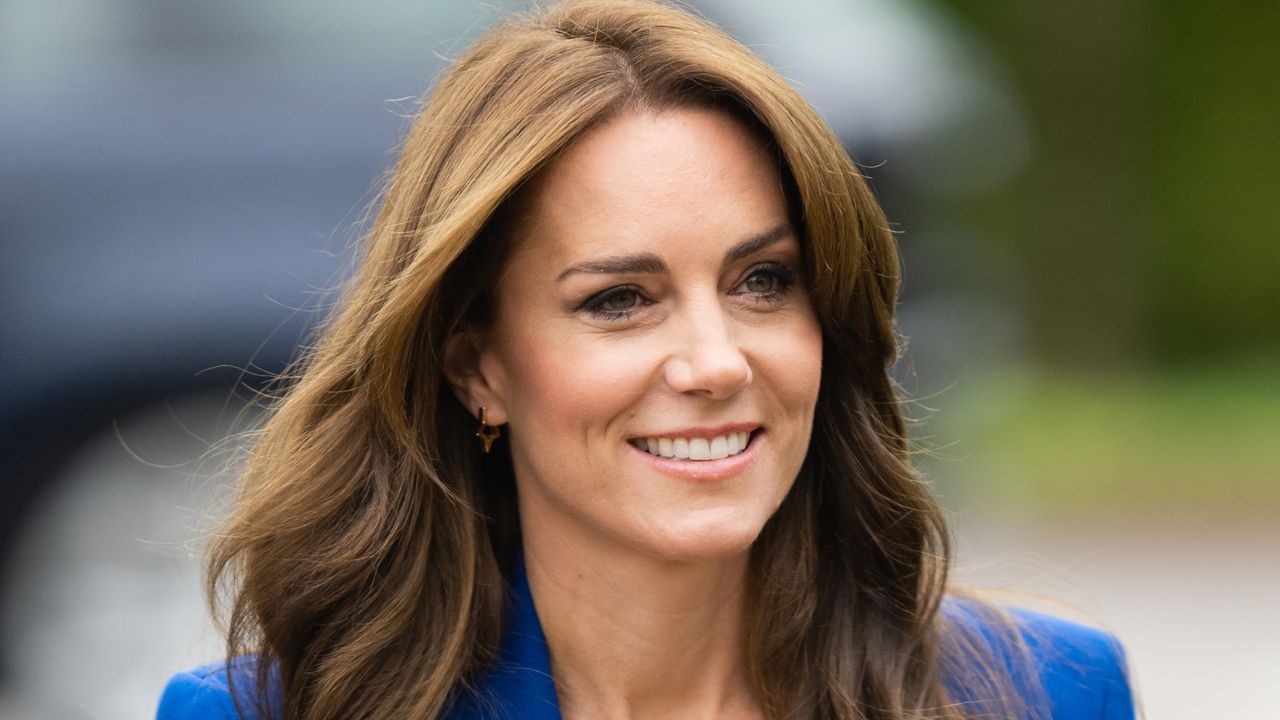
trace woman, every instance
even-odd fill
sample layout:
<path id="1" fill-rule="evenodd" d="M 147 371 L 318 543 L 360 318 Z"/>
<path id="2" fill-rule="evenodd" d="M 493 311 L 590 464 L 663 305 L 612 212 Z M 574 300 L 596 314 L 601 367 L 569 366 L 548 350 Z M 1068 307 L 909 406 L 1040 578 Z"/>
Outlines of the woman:
<path id="1" fill-rule="evenodd" d="M 256 440 L 238 507 L 210 549 L 211 594 L 230 593 L 229 661 L 176 676 L 162 698 L 160 717 L 397 718 L 688 717 L 821 718 L 1130 717 L 1132 709 L 1118 651 L 1105 634 L 1039 616 L 1002 613 L 974 600 L 944 599 L 949 554 L 943 517 L 908 465 L 903 423 L 887 369 L 897 353 L 893 322 L 899 263 L 887 222 L 838 141 L 808 105 L 765 64 L 715 29 L 677 9 L 642 1 L 566 2 L 491 30 L 442 78 L 407 137 L 354 283 Z"/>

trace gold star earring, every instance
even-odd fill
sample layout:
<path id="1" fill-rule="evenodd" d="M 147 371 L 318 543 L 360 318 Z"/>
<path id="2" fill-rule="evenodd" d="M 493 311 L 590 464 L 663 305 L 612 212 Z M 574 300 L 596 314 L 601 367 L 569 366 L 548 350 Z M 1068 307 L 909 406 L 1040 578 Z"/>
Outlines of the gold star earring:
<path id="1" fill-rule="evenodd" d="M 486 406 L 479 406 L 479 419 L 480 425 L 479 429 L 475 432 L 475 436 L 481 440 L 483 444 L 483 453 L 488 454 L 494 441 L 501 436 L 501 432 L 499 428 L 487 424 L 486 417 Z"/>

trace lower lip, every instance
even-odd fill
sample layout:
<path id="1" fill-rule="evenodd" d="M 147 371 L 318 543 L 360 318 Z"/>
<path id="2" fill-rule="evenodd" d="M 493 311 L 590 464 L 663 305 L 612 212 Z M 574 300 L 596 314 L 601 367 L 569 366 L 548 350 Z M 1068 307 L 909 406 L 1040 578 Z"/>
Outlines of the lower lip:
<path id="1" fill-rule="evenodd" d="M 760 444 L 765 434 L 762 429 L 752 433 L 748 446 L 745 450 L 735 455 L 715 460 L 684 460 L 653 455 L 627 442 L 627 446 L 660 471 L 683 480 L 704 483 L 712 483 L 727 480 L 743 472 L 756 458 Z"/>

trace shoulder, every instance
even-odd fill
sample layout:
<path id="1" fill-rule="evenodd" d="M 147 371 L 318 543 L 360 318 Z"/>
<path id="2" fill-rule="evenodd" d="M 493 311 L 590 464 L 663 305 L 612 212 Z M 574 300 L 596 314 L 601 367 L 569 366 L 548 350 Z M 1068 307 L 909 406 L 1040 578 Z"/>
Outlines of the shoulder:
<path id="1" fill-rule="evenodd" d="M 1098 718 L 1108 720 L 1129 720 L 1135 716 L 1124 652 L 1117 638 L 1105 630 L 1022 609 L 1012 609 L 1010 613 L 1028 649 L 1054 717 L 1075 718 Z"/>
<path id="2" fill-rule="evenodd" d="M 1027 695 L 1028 702 L 1042 701 L 1053 718 L 1100 720 L 1131 720 L 1135 714 L 1124 651 L 1116 637 L 1107 631 L 1054 616 L 1018 608 L 998 608 L 970 599 L 948 598 L 943 607 L 943 616 L 963 642 L 975 648 L 1007 672 L 1014 685 Z"/>
<path id="3" fill-rule="evenodd" d="M 220 661 L 175 674 L 169 681 L 163 692 L 157 713 L 157 720 L 261 720 L 255 706 L 257 662 L 254 656 L 234 658 L 230 663 Z M 237 709 L 233 696 L 233 687 L 235 696 L 240 699 L 241 708 Z"/>

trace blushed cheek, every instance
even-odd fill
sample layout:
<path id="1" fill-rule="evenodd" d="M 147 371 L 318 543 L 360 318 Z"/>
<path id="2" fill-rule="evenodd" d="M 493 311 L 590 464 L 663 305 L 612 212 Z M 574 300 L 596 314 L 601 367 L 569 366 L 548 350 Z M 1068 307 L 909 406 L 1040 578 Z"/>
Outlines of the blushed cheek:
<path id="1" fill-rule="evenodd" d="M 778 501 L 779 505 L 791 487 L 808 453 L 812 437 L 815 410 L 820 389 L 822 369 L 822 345 L 821 332 L 814 323 L 814 328 L 803 328 L 779 340 L 776 347 L 780 349 L 774 357 L 778 401 L 783 407 L 789 421 L 793 422 L 792 431 L 783 451 L 782 464 L 791 475 L 784 491 Z"/>
<path id="2" fill-rule="evenodd" d="M 530 437 L 552 428 L 577 435 L 601 429 L 612 418 L 625 411 L 636 369 L 635 352 L 627 352 L 618 344 L 584 342 L 580 339 L 547 333 L 530 332 L 513 339 L 510 370 L 509 406 L 527 424 Z"/>
<path id="3" fill-rule="evenodd" d="M 822 370 L 822 333 L 815 322 L 796 328 L 780 337 L 775 336 L 769 345 L 768 354 L 777 391 L 789 410 L 804 411 L 811 420 L 818 395 Z"/>
<path id="4" fill-rule="evenodd" d="M 572 384 L 565 382 L 564 360 L 547 339 L 534 333 L 516 336 L 508 346 L 509 387 L 505 390 L 514 423 L 528 424 L 529 428 L 519 428 L 520 432 L 535 431 L 538 423 L 551 421 L 559 413 L 558 406 L 565 403 L 573 405 L 575 389 Z"/>

